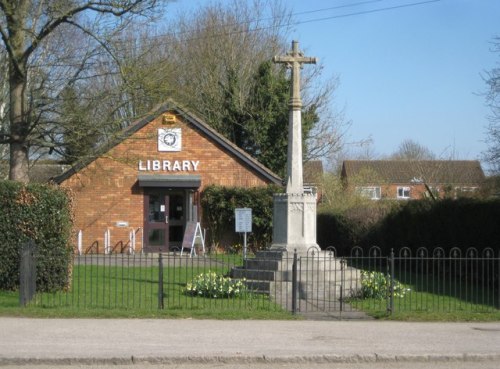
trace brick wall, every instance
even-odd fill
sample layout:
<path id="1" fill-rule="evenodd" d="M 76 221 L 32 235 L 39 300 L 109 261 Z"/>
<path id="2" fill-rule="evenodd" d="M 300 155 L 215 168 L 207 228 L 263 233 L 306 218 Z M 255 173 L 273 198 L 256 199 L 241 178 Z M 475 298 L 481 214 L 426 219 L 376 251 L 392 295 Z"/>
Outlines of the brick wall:
<path id="1" fill-rule="evenodd" d="M 424 184 L 392 184 L 388 185 L 382 186 L 382 198 L 389 199 L 397 199 L 398 187 L 410 187 L 410 199 L 421 199 L 425 197 L 426 190 Z"/>
<path id="2" fill-rule="evenodd" d="M 167 126 L 162 125 L 162 118 L 158 117 L 81 170 L 61 183 L 61 186 L 72 188 L 75 201 L 75 233 L 82 229 L 83 235 L 83 251 L 96 250 L 104 252 L 104 232 L 109 229 L 111 236 L 111 247 L 117 251 L 126 251 L 129 244 L 129 232 L 134 231 L 138 240 L 142 239 L 143 215 L 143 189 L 138 186 L 137 178 L 139 174 L 161 174 L 190 175 L 197 174 L 201 176 L 200 192 L 205 187 L 212 184 L 248 187 L 267 185 L 268 181 L 229 152 L 221 147 L 191 125 L 178 120 L 175 124 Z M 198 170 L 190 171 L 153 172 L 139 171 L 139 159 L 144 163 L 148 160 L 191 161 L 199 161 Z M 158 128 L 182 128 L 182 150 L 178 152 L 157 152 L 157 134 Z M 130 227 L 121 228 L 116 226 L 117 221 L 126 221 Z"/>

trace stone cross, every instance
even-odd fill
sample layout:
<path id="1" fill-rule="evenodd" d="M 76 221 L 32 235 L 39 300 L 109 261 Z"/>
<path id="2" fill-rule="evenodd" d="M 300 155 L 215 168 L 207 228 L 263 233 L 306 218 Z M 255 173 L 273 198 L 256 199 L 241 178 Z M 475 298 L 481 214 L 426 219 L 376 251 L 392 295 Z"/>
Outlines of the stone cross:
<path id="1" fill-rule="evenodd" d="M 292 84 L 289 103 L 289 109 L 288 145 L 287 166 L 287 193 L 303 193 L 302 144 L 302 132 L 301 113 L 302 103 L 300 93 L 300 70 L 303 64 L 315 64 L 317 60 L 313 57 L 306 57 L 298 50 L 298 41 L 292 41 L 292 50 L 288 52 L 285 56 L 275 56 L 272 62 L 285 64 L 287 68 L 291 69 L 291 74 Z"/>

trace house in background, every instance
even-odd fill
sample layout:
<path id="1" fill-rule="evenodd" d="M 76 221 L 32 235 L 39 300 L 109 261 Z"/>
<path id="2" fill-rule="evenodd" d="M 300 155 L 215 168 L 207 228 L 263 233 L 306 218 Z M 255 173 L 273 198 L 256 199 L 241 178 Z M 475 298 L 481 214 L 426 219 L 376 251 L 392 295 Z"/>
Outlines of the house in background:
<path id="1" fill-rule="evenodd" d="M 384 160 L 348 160 L 343 162 L 341 176 L 346 188 L 357 192 L 363 196 L 374 200 L 383 199 L 394 199 L 399 200 L 420 199 L 428 197 L 444 198 L 449 197 L 469 196 L 478 192 L 485 180 L 485 176 L 479 161 L 431 160 L 422 161 Z"/>
<path id="2" fill-rule="evenodd" d="M 322 195 L 322 183 L 324 172 L 323 168 L 323 164 L 321 160 L 312 160 L 304 163 L 303 168 L 303 177 L 304 191 L 309 192 L 315 193 L 317 197 L 317 201 L 320 203 Z"/>
<path id="3" fill-rule="evenodd" d="M 34 161 L 30 163 L 29 170 L 29 178 L 31 183 L 47 183 L 53 178 L 60 175 L 70 168 L 70 165 L 60 164 L 55 161 L 45 160 L 43 161 Z M 0 180 L 8 180 L 9 174 L 9 164 L 8 160 L 0 160 Z"/>

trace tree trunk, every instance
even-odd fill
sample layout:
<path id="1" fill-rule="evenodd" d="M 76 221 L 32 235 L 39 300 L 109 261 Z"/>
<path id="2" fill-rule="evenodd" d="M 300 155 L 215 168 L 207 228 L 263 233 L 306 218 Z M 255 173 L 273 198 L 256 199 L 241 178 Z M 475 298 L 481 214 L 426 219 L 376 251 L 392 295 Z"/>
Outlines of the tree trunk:
<path id="1" fill-rule="evenodd" d="M 9 179 L 15 181 L 27 183 L 29 180 L 29 175 L 28 171 L 29 165 L 29 151 L 27 141 L 27 137 L 29 133 L 29 122 L 25 113 L 25 89 L 27 84 L 26 79 L 26 71 L 24 67 L 23 70 L 15 68 L 11 63 L 9 80 L 10 86 L 10 131 L 11 135 L 10 144 L 10 164 Z"/>
<path id="2" fill-rule="evenodd" d="M 9 179 L 15 181 L 26 183 L 29 182 L 28 165 L 28 149 L 23 143 L 13 142 L 10 145 L 10 164 Z"/>

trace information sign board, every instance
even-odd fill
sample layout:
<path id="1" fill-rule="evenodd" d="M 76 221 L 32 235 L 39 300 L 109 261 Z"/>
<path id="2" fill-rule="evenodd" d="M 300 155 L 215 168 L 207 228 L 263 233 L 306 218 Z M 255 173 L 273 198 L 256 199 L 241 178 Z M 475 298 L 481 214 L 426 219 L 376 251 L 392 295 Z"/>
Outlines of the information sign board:
<path id="1" fill-rule="evenodd" d="M 250 208 L 236 208 L 235 211 L 235 231 L 238 233 L 245 233 L 252 232 L 252 209 Z"/>

